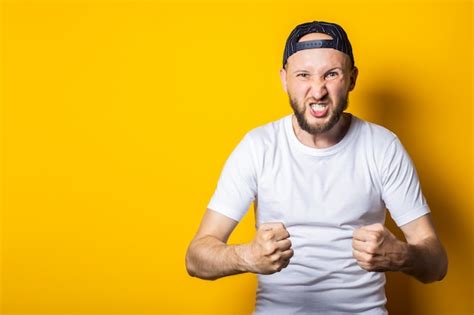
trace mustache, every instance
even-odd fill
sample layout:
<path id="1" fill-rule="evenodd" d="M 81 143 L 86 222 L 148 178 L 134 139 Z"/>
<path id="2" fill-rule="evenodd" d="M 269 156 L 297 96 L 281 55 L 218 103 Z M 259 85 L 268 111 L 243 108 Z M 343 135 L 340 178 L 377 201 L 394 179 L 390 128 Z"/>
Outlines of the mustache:
<path id="1" fill-rule="evenodd" d="M 312 97 L 308 99 L 309 100 L 303 102 L 304 104 L 319 103 L 324 103 L 328 101 L 329 99 L 330 101 L 330 99 L 329 95 L 325 95 L 324 97 L 318 99 L 312 98 Z"/>

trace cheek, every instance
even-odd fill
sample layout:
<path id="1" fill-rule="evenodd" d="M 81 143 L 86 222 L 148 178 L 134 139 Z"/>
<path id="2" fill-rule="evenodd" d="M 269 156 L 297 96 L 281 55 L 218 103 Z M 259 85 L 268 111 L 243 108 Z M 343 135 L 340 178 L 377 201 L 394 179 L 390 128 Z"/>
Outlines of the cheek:
<path id="1" fill-rule="evenodd" d="M 297 84 L 289 82 L 287 86 L 288 92 L 289 93 L 294 96 L 296 97 L 300 97 L 304 96 L 304 95 L 308 89 L 303 83 L 302 85 L 299 81 Z"/>
<path id="2" fill-rule="evenodd" d="M 334 96 L 335 97 L 345 97 L 348 91 L 348 83 L 342 80 L 337 82 L 332 82 L 328 84 L 327 85 L 327 89 L 330 95 Z"/>

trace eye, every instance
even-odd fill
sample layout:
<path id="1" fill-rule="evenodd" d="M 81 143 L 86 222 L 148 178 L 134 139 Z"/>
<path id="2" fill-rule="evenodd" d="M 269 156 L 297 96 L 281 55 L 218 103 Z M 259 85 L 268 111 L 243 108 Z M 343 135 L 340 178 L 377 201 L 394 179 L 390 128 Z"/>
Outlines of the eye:
<path id="1" fill-rule="evenodd" d="M 308 73 L 298 73 L 296 76 L 300 78 L 309 78 L 310 74 Z"/>
<path id="2" fill-rule="evenodd" d="M 327 79 L 333 79 L 335 78 L 340 74 L 336 71 L 331 71 L 327 73 L 326 72 L 325 77 Z"/>

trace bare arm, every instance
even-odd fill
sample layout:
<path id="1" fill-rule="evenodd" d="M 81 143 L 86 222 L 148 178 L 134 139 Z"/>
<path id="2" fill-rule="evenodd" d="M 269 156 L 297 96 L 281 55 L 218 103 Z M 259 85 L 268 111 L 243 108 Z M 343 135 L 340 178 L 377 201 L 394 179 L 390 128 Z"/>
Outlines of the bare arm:
<path id="1" fill-rule="evenodd" d="M 390 231 L 381 224 L 375 224 L 363 227 L 354 231 L 353 242 L 353 254 L 360 266 L 364 269 L 370 271 L 400 271 L 413 276 L 423 283 L 427 283 L 443 279 L 447 271 L 447 255 L 441 243 L 438 238 L 429 213 L 401 227 L 407 241 L 406 243 L 397 239 Z"/>
<path id="2" fill-rule="evenodd" d="M 400 269 L 400 271 L 413 276 L 424 283 L 442 280 L 445 276 L 447 272 L 448 261 L 446 253 L 435 231 L 430 213 L 401 227 L 407 241 L 405 244 L 406 252 L 406 258 Z"/>
<path id="3" fill-rule="evenodd" d="M 231 233 L 234 229 L 238 222 L 216 212 L 208 209 L 203 218 L 198 231 L 188 248 L 186 256 L 186 265 L 189 275 L 210 280 L 216 279 L 220 277 L 241 273 L 245 271 L 245 260 L 238 254 L 239 250 L 238 247 L 243 245 L 226 246 L 226 243 Z"/>
<path id="4" fill-rule="evenodd" d="M 215 211 L 208 209 L 203 218 L 197 234 L 191 242 L 186 253 L 186 266 L 188 273 L 192 276 L 210 280 L 214 280 L 226 276 L 247 272 L 268 274 L 279 271 L 287 266 L 293 253 L 289 239 L 289 235 L 282 223 L 269 223 L 261 225 L 254 240 L 248 244 L 234 245 L 226 245 L 227 241 L 238 222 L 231 219 Z"/>

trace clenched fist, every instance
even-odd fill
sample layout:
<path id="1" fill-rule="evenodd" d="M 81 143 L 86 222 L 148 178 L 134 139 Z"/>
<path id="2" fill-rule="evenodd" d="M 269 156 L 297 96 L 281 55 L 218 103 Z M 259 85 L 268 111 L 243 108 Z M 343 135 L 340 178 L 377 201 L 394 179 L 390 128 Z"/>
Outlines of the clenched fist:
<path id="1" fill-rule="evenodd" d="M 261 274 L 270 274 L 281 271 L 284 268 L 288 266 L 290 259 L 294 254 L 291 248 L 292 245 L 289 239 L 289 234 L 285 227 L 282 223 L 263 223 L 258 229 L 255 238 L 248 246 L 245 259 L 248 265 L 248 271 Z"/>
<path id="2" fill-rule="evenodd" d="M 406 244 L 398 240 L 384 225 L 378 223 L 359 228 L 354 231 L 352 243 L 353 251 L 353 255 L 360 267 L 368 271 L 398 271 L 402 266 L 407 256 L 407 251 Z"/>

